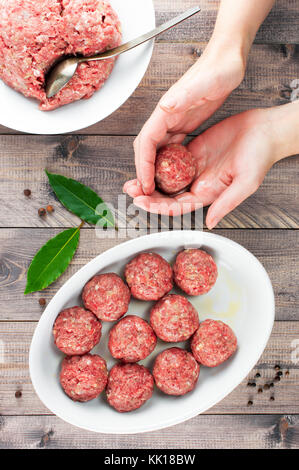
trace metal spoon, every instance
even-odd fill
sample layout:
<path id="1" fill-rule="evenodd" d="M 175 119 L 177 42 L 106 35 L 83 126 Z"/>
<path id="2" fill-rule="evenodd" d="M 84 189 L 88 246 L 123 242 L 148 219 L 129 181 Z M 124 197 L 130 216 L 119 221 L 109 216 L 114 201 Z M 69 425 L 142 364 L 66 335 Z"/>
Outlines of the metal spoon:
<path id="1" fill-rule="evenodd" d="M 89 61 L 102 60 L 114 57 L 134 48 L 139 45 L 157 36 L 187 19 L 200 11 L 200 7 L 193 7 L 185 12 L 145 34 L 120 46 L 91 57 L 73 57 L 64 59 L 54 66 L 47 75 L 46 80 L 46 86 L 45 86 L 47 98 L 50 98 L 57 94 L 71 79 L 75 73 L 77 68 L 80 63 Z"/>

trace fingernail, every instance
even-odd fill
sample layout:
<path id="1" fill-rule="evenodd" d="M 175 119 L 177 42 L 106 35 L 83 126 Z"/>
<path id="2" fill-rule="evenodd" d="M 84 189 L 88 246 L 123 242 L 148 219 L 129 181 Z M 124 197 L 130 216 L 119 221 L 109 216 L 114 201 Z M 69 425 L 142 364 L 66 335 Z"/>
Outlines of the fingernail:
<path id="1" fill-rule="evenodd" d="M 151 195 L 153 192 L 155 188 L 152 184 L 151 186 L 142 185 L 142 190 L 145 195 Z"/>
<path id="2" fill-rule="evenodd" d="M 151 193 L 149 190 L 149 188 L 142 186 L 142 190 L 145 195 L 150 195 Z"/>
<path id="3" fill-rule="evenodd" d="M 206 224 L 208 229 L 210 230 L 214 229 L 214 228 L 217 224 L 218 222 L 215 220 L 211 220 L 213 221 L 208 222 L 210 223 L 206 222 Z"/>

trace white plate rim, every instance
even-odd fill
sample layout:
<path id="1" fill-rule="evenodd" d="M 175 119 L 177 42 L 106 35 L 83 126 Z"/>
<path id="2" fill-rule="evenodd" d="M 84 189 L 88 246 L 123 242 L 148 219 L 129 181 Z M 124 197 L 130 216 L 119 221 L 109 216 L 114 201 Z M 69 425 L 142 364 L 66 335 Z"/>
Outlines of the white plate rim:
<path id="1" fill-rule="evenodd" d="M 30 377 L 34 388 L 39 398 L 49 410 L 62 420 L 70 424 L 85 430 L 99 433 L 117 435 L 136 434 L 160 430 L 172 426 L 182 423 L 208 410 L 232 392 L 246 377 L 258 361 L 262 354 L 267 344 L 271 334 L 275 317 L 275 302 L 274 293 L 271 281 L 267 272 L 259 260 L 248 250 L 238 243 L 220 235 L 206 232 L 200 232 L 200 244 L 208 244 L 209 240 L 214 239 L 243 251 L 249 256 L 264 276 L 266 285 L 270 298 L 269 310 L 272 314 L 271 321 L 269 321 L 267 330 L 264 336 L 264 340 L 249 361 L 247 366 L 237 380 L 219 392 L 215 398 L 206 404 L 204 408 L 200 407 L 196 408 L 189 412 L 165 421 L 163 425 L 159 425 L 144 423 L 143 429 L 137 428 L 132 428 L 124 433 L 112 430 L 99 429 L 92 426 L 85 426 L 77 422 L 75 418 L 67 419 L 58 412 L 55 411 L 55 407 L 50 407 L 46 405 L 47 399 L 38 390 L 38 380 L 35 375 L 33 364 L 34 364 L 35 345 L 39 327 L 47 323 L 47 317 L 51 312 L 51 306 L 56 298 L 62 295 L 72 283 L 74 278 L 79 277 L 81 273 L 93 264 L 97 264 L 100 258 L 109 260 L 109 254 L 113 251 L 119 250 L 121 253 L 125 247 L 132 247 L 136 241 L 135 239 L 129 240 L 113 247 L 100 254 L 77 271 L 58 291 L 52 299 L 45 310 L 34 332 L 29 353 L 29 365 Z M 165 236 L 165 232 L 160 232 L 139 237 L 139 239 L 151 239 L 151 250 L 161 242 L 161 238 Z M 184 236 L 194 237 L 194 231 L 190 230 L 166 232 L 174 238 L 180 234 L 184 233 Z M 98 270 L 104 269 L 104 266 Z"/>

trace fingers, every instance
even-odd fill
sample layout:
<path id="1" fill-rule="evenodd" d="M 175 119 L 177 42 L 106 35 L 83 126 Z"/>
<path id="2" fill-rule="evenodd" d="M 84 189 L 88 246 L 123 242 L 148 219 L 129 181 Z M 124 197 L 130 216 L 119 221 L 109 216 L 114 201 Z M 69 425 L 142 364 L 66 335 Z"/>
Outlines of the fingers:
<path id="1" fill-rule="evenodd" d="M 204 184 L 201 190 L 194 194 L 192 188 L 192 193 L 190 192 L 183 193 L 182 195 L 177 196 L 177 200 L 182 203 L 187 203 L 191 204 L 196 203 L 194 202 L 199 203 L 204 207 L 210 204 L 211 204 L 211 202 L 215 200 L 214 193 L 214 192 L 204 190 Z"/>
<path id="2" fill-rule="evenodd" d="M 154 179 L 155 173 L 156 146 L 156 143 L 153 141 L 151 136 L 139 135 L 134 143 L 135 158 L 135 162 L 137 177 L 141 185 L 143 193 L 149 195 L 154 191 L 155 187 Z"/>
<path id="3" fill-rule="evenodd" d="M 135 180 L 132 180 L 125 183 L 123 187 L 123 192 L 128 194 L 130 197 L 134 198 L 139 196 L 144 195 L 143 191 L 139 182 L 136 178 Z"/>
<path id="4" fill-rule="evenodd" d="M 148 212 L 156 214 L 160 214 L 168 216 L 179 216 L 202 208 L 202 204 L 198 201 L 195 196 L 190 195 L 190 200 L 186 202 L 181 199 L 180 196 L 175 197 L 175 198 L 162 195 L 156 192 L 153 197 L 145 196 L 139 196 L 134 199 L 134 204 Z"/>
<path id="5" fill-rule="evenodd" d="M 233 210 L 240 204 L 248 197 L 256 191 L 259 185 L 255 181 L 249 182 L 239 177 L 235 178 L 231 185 L 225 190 L 221 194 L 210 207 L 206 219 L 206 223 L 207 227 L 211 230 L 217 225 L 220 220 Z"/>
<path id="6" fill-rule="evenodd" d="M 159 144 L 167 135 L 167 126 L 165 114 L 162 110 L 157 107 L 147 122 L 146 122 L 134 143 L 135 157 L 135 161 L 137 176 L 145 195 L 149 195 L 154 191 L 155 187 L 154 179 L 155 173 L 155 161 L 157 148 Z"/>

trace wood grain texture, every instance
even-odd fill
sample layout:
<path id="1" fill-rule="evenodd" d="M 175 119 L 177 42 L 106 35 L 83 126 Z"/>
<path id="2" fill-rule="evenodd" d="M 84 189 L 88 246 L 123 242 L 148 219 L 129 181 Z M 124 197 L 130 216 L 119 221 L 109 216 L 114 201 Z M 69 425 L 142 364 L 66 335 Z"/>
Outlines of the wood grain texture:
<path id="1" fill-rule="evenodd" d="M 299 394 L 297 393 L 299 384 L 299 369 L 297 364 L 292 360 L 296 355 L 294 351 L 296 346 L 293 341 L 299 339 L 299 322 L 276 322 L 269 342 L 259 362 L 249 375 L 230 395 L 205 413 L 210 414 L 275 414 L 285 413 L 285 409 L 290 413 L 299 413 Z M 34 391 L 29 377 L 28 364 L 28 356 L 31 339 L 36 326 L 36 322 L 0 322 L 0 339 L 2 347 L 2 357 L 0 365 L 0 415 L 28 415 L 51 414 L 40 401 Z M 275 364 L 280 364 L 283 371 L 289 370 L 290 376 L 283 375 L 280 382 L 270 389 L 258 394 L 258 386 L 273 382 L 276 373 L 274 369 Z M 256 380 L 257 387 L 247 387 L 248 380 L 254 380 L 254 375 L 258 370 L 262 377 Z M 21 391 L 23 395 L 19 398 L 15 397 L 15 391 Z M 247 406 L 249 399 L 254 403 L 252 407 Z M 274 396 L 275 400 L 270 402 L 270 396 Z"/>
<path id="2" fill-rule="evenodd" d="M 103 435 L 81 430 L 73 427 L 53 416 L 31 417 L 0 417 L 0 449 L 11 448 L 39 449 L 44 448 L 54 449 L 58 448 L 75 449 L 79 448 L 90 449 L 209 449 L 254 449 L 258 448 L 271 449 L 299 449 L 299 415 L 289 415 L 231 416 L 207 416 L 201 415 L 180 425 L 155 432 L 136 435 Z"/>
<path id="3" fill-rule="evenodd" d="M 210 37 L 213 31 L 220 0 L 154 0 L 156 10 L 157 22 L 159 23 L 190 7 L 198 5 L 202 8 L 202 11 L 194 17 L 165 34 L 160 40 L 167 41 L 185 41 L 196 40 L 207 41 Z M 278 0 L 257 34 L 256 41 L 264 43 L 282 42 L 299 43 L 299 16 L 298 3 L 294 0 Z"/>
<path id="4" fill-rule="evenodd" d="M 0 304 L 1 320 L 39 320 L 42 310 L 37 300 L 42 297 L 49 301 L 61 286 L 80 268 L 97 255 L 121 242 L 127 240 L 98 239 L 94 229 L 82 229 L 79 248 L 70 266 L 58 281 L 45 290 L 41 292 L 24 296 L 27 269 L 36 251 L 50 238 L 57 234 L 59 230 L 49 229 L 1 229 L 0 235 Z M 269 274 L 273 284 L 276 301 L 276 319 L 285 320 L 299 320 L 299 293 L 298 289 L 299 279 L 298 265 L 299 249 L 299 231 L 267 230 L 216 230 L 212 232 L 225 236 L 239 243 L 251 251 L 262 263 Z"/>
<path id="5" fill-rule="evenodd" d="M 150 115 L 158 101 L 174 82 L 178 80 L 191 65 L 198 59 L 205 47 L 206 43 L 190 42 L 186 44 L 174 43 L 156 43 L 153 56 L 148 70 L 140 85 L 130 99 L 117 111 L 103 121 L 76 133 L 77 134 L 126 135 L 137 135 L 145 121 Z M 251 52 L 245 78 L 241 85 L 228 99 L 216 114 L 202 126 L 201 130 L 231 115 L 251 108 L 272 106 L 288 102 L 290 94 L 289 86 L 292 80 L 299 77 L 299 46 L 293 46 L 287 47 L 283 44 L 273 44 L 271 45 L 254 45 Z M 14 134 L 18 132 L 0 126 L 0 134 Z"/>
<path id="6" fill-rule="evenodd" d="M 108 202 L 117 205 L 118 196 L 122 194 L 122 188 L 125 181 L 135 177 L 135 169 L 132 147 L 133 137 L 83 136 L 3 136 L 0 140 L 0 199 L 2 203 L 0 221 L 0 227 L 68 227 L 79 223 L 79 219 L 71 214 L 57 201 L 49 185 L 44 169 L 76 179 L 91 187 Z M 267 175 L 259 190 L 219 223 L 219 228 L 299 228 L 299 157 L 291 157 L 276 164 Z M 54 205 L 56 211 L 50 216 L 40 217 L 36 214 L 40 207 L 44 207 L 49 203 Z M 31 198 L 26 198 L 23 192 L 28 187 L 32 192 Z M 125 211 L 121 210 L 121 219 L 127 218 Z M 141 210 L 142 217 L 146 224 L 146 213 Z M 133 201 L 127 196 L 127 206 Z M 174 224 L 178 225 L 178 217 Z"/>

